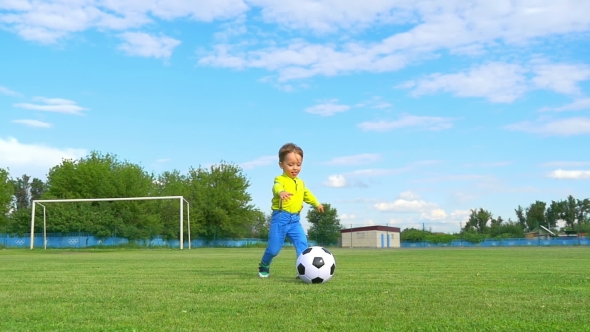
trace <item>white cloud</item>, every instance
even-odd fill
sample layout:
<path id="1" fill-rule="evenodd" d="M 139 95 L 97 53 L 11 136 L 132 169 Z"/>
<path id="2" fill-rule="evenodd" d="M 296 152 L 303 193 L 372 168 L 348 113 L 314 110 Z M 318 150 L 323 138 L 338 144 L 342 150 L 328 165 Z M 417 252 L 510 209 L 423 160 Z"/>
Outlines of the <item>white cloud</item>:
<path id="1" fill-rule="evenodd" d="M 357 198 L 353 199 L 339 199 L 335 201 L 341 204 L 347 204 L 366 203 L 372 203 L 379 202 L 379 200 L 378 199 L 364 198 Z"/>
<path id="2" fill-rule="evenodd" d="M 11 122 L 16 123 L 23 124 L 30 127 L 47 128 L 49 128 L 53 126 L 49 123 L 37 120 L 27 119 L 16 119 L 18 120 L 14 120 Z"/>
<path id="3" fill-rule="evenodd" d="M 423 200 L 414 200 L 398 199 L 392 202 L 385 202 L 374 204 L 374 208 L 380 211 L 385 212 L 401 212 L 405 213 L 410 212 L 422 212 L 433 209 L 437 208 L 437 204 L 427 202 Z"/>
<path id="4" fill-rule="evenodd" d="M 49 44 L 55 43 L 61 38 L 73 32 L 80 32 L 92 28 L 123 29 L 144 24 L 152 20 L 143 15 L 131 12 L 127 13 L 112 13 L 106 8 L 101 8 L 92 1 L 54 1 L 52 2 L 41 2 L 24 5 L 14 11 L 0 15 L 0 23 L 6 28 L 15 32 L 24 39 Z"/>
<path id="5" fill-rule="evenodd" d="M 0 2 L 0 9 L 9 10 L 28 10 L 31 8 L 31 4 L 27 1 L 15 0 L 3 0 L 1 1 Z"/>
<path id="6" fill-rule="evenodd" d="M 568 136 L 590 134 L 590 118 L 582 117 L 577 117 L 573 118 L 569 118 L 553 120 L 549 121 L 545 120 L 541 120 L 533 122 L 526 121 L 507 125 L 503 128 L 514 131 L 520 131 L 528 133 L 545 135 Z"/>
<path id="7" fill-rule="evenodd" d="M 551 162 L 547 162 L 540 164 L 542 165 L 540 166 L 554 168 L 552 167 L 560 168 L 577 167 L 581 167 L 590 166 L 590 161 L 553 161 Z"/>
<path id="8" fill-rule="evenodd" d="M 290 44 L 283 47 L 275 46 L 254 50 L 243 50 L 245 46 L 221 44 L 215 46 L 213 51 L 201 57 L 198 64 L 208 66 L 239 69 L 250 68 L 259 68 L 278 72 L 278 80 L 281 82 L 290 80 L 307 78 L 319 75 L 324 76 L 335 76 L 342 73 L 347 73 L 355 71 L 382 72 L 394 71 L 405 67 L 409 62 L 409 58 L 404 55 L 391 54 L 385 55 L 367 49 L 366 45 L 359 43 L 351 43 L 344 45 L 341 49 L 332 45 L 313 44 L 300 40 L 292 40 Z"/>
<path id="9" fill-rule="evenodd" d="M 384 109 L 392 107 L 393 106 L 389 103 L 385 102 L 381 102 L 372 106 L 372 108 L 379 109 Z"/>
<path id="10" fill-rule="evenodd" d="M 375 221 L 371 219 L 366 219 L 365 221 L 364 219 L 363 225 L 366 226 L 372 226 L 376 225 Z"/>
<path id="11" fill-rule="evenodd" d="M 472 201 L 478 197 L 472 193 L 474 192 L 467 192 L 469 193 L 463 192 L 456 192 L 452 194 L 452 197 L 454 201 L 460 203 L 458 204 L 463 204 Z"/>
<path id="12" fill-rule="evenodd" d="M 369 107 L 375 109 L 387 109 L 392 107 L 393 105 L 388 102 L 384 101 L 381 96 L 374 96 L 374 97 L 356 104 L 355 103 L 354 107 Z"/>
<path id="13" fill-rule="evenodd" d="M 245 162 L 240 164 L 239 166 L 244 169 L 252 169 L 257 167 L 270 165 L 274 163 L 278 163 L 278 157 L 276 156 L 263 156 L 251 161 Z"/>
<path id="14" fill-rule="evenodd" d="M 367 164 L 373 163 L 381 160 L 381 156 L 378 154 L 361 154 L 357 155 L 347 156 L 341 157 L 337 157 L 327 162 L 323 163 L 327 165 L 342 166 L 347 166 Z"/>
<path id="15" fill-rule="evenodd" d="M 471 211 L 469 210 L 456 210 L 449 214 L 444 210 L 439 208 L 435 208 L 428 211 L 422 212 L 420 215 L 420 219 L 428 221 L 427 226 L 432 231 L 457 232 L 460 228 L 449 226 L 450 225 L 459 225 L 463 224 L 468 221 Z"/>
<path id="16" fill-rule="evenodd" d="M 485 180 L 493 182 L 494 178 L 488 175 L 470 174 L 461 174 L 457 175 L 449 174 L 451 175 L 432 176 L 434 177 L 425 178 L 425 177 L 409 181 L 419 183 L 430 182 L 442 182 L 449 181 L 453 182 L 460 181 L 469 181 L 478 180 L 485 181 Z"/>
<path id="17" fill-rule="evenodd" d="M 350 172 L 343 173 L 344 175 L 358 177 L 377 177 L 391 175 L 400 173 L 408 170 L 408 168 L 385 169 L 381 168 L 379 169 L 363 169 Z"/>
<path id="18" fill-rule="evenodd" d="M 246 46 L 219 45 L 200 59 L 203 65 L 237 68 L 263 68 L 278 73 L 281 80 L 286 80 L 321 75 L 328 76 L 359 71 L 382 72 L 398 70 L 415 61 L 421 61 L 446 50 L 454 54 L 467 54 L 482 53 L 491 48 L 504 48 L 514 45 L 522 45 L 537 38 L 587 31 L 590 27 L 590 4 L 586 0 L 520 2 L 474 0 L 468 1 L 437 1 L 381 0 L 353 1 L 323 0 L 209 0 L 141 1 L 95 0 L 72 1 L 56 0 L 30 2 L 5 0 L 1 3 L 0 28 L 15 32 L 23 38 L 44 43 L 56 43 L 71 34 L 93 29 L 102 32 L 121 32 L 140 29 L 148 25 L 157 27 L 160 22 L 182 19 L 210 22 L 217 20 L 241 20 L 244 16 L 255 25 L 261 22 L 278 26 L 279 30 L 288 30 L 300 35 L 311 32 L 313 37 L 328 37 L 330 33 L 343 39 L 332 38 L 329 45 L 307 43 L 300 40 L 266 40 Z M 351 40 L 365 30 L 382 26 L 397 32 L 378 41 L 366 43 Z M 228 34 L 242 36 L 245 27 L 240 24 Z"/>
<path id="19" fill-rule="evenodd" d="M 448 74 L 436 73 L 420 79 L 408 81 L 401 83 L 396 87 L 411 90 L 411 94 L 416 97 L 436 93 L 440 91 L 449 93 L 459 97 L 479 97 L 484 98 L 494 103 L 511 103 L 525 94 L 528 90 L 539 89 L 544 89 L 564 94 L 580 94 L 578 83 L 590 79 L 590 66 L 574 64 L 553 63 L 534 61 L 530 65 L 524 66 L 514 64 L 495 62 L 477 66 L 463 72 Z M 575 104 L 568 107 L 579 107 L 584 105 L 582 100 L 582 104 Z M 534 75 L 531 79 L 527 77 Z"/>
<path id="20" fill-rule="evenodd" d="M 133 56 L 161 58 L 170 58 L 170 57 L 174 48 L 180 45 L 180 41 L 163 35 L 159 36 L 153 36 L 146 33 L 136 32 L 126 32 L 119 35 L 125 42 L 118 47 L 122 50 L 128 55 Z"/>
<path id="21" fill-rule="evenodd" d="M 19 142 L 17 139 L 10 137 L 5 140 L 0 137 L 0 164 L 4 167 L 8 167 L 12 176 L 18 176 L 25 174 L 41 178 L 45 176 L 51 167 L 55 166 L 61 163 L 63 159 L 78 159 L 88 154 L 85 149 L 63 148 L 58 148 L 37 144 L 28 144 Z"/>
<path id="22" fill-rule="evenodd" d="M 94 29 L 101 31 L 120 31 L 155 23 L 157 19 L 162 20 L 169 20 L 184 18 L 208 22 L 218 19 L 237 17 L 249 9 L 243 0 L 202 0 L 197 2 L 189 0 L 165 1 L 129 1 L 107 0 L 86 0 L 82 1 L 49 1 L 32 3 L 23 1 L 0 2 L 0 9 L 8 10 L 0 14 L 0 27 L 13 31 L 25 39 L 46 44 L 55 43 L 69 34 Z"/>
<path id="23" fill-rule="evenodd" d="M 464 222 L 466 222 L 471 214 L 471 210 L 456 210 L 451 213 L 451 219 L 455 221 Z"/>
<path id="24" fill-rule="evenodd" d="M 421 215 L 421 219 L 425 219 L 434 221 L 439 220 L 445 220 L 447 217 L 447 213 L 442 209 L 433 209 L 427 213 L 423 212 Z"/>
<path id="25" fill-rule="evenodd" d="M 405 168 L 389 169 L 380 168 L 378 169 L 362 169 L 343 173 L 330 176 L 327 181 L 325 181 L 322 185 L 334 188 L 351 188 L 349 187 L 365 188 L 369 186 L 364 180 L 365 178 L 380 177 L 392 175 L 401 173 L 410 170 L 406 166 Z"/>
<path id="26" fill-rule="evenodd" d="M 246 25 L 246 15 L 242 15 L 234 20 L 230 22 L 224 23 L 220 25 L 220 31 L 213 34 L 213 37 L 220 42 L 224 42 L 228 41 L 233 37 L 240 36 L 245 34 L 249 31 Z"/>
<path id="27" fill-rule="evenodd" d="M 590 179 L 590 170 L 566 170 L 558 169 L 547 174 L 548 177 L 558 179 Z"/>
<path id="28" fill-rule="evenodd" d="M 172 20 L 180 18 L 189 18 L 196 21 L 211 22 L 217 19 L 224 19 L 237 17 L 249 9 L 243 0 L 201 0 L 197 1 L 187 0 L 165 1 L 132 1 L 104 0 L 99 3 L 106 8 L 104 9 L 112 10 L 118 13 L 139 13 L 146 16 L 152 15 L 165 20 Z"/>
<path id="29" fill-rule="evenodd" d="M 463 165 L 466 167 L 503 167 L 512 164 L 512 162 L 506 161 L 503 161 L 499 162 L 486 162 L 474 163 L 470 163 Z"/>
<path id="30" fill-rule="evenodd" d="M 590 65 L 554 64 L 541 64 L 534 67 L 534 72 L 536 73 L 536 77 L 532 78 L 532 83 L 538 88 L 550 90 L 564 94 L 578 94 L 581 92 L 578 83 L 590 79 Z"/>
<path id="31" fill-rule="evenodd" d="M 590 20 L 581 13 L 590 11 L 590 6 L 583 0 L 563 2 L 548 1 L 532 3 L 528 2 L 446 1 L 369 0 L 364 2 L 328 0 L 321 1 L 313 0 L 287 0 L 278 2 L 270 0 L 252 0 L 248 2 L 261 7 L 264 21 L 275 23 L 294 29 L 308 29 L 320 32 L 335 32 L 352 28 L 362 29 L 382 23 L 388 23 L 404 25 L 420 22 L 417 26 L 395 38 L 395 42 L 403 42 L 403 46 L 410 45 L 424 45 L 427 40 L 438 44 L 451 43 L 462 45 L 470 45 L 478 42 L 477 37 L 483 42 L 498 38 L 510 41 L 517 41 L 538 36 L 576 31 L 582 31 L 590 24 Z"/>
<path id="32" fill-rule="evenodd" d="M 410 6 L 399 1 L 381 0 L 371 0 L 362 2 L 354 1 L 333 1 L 289 0 L 280 1 L 266 0 L 249 0 L 248 2 L 260 7 L 262 12 L 262 18 L 267 22 L 279 24 L 292 29 L 307 29 L 321 33 L 332 33 L 342 29 L 361 29 L 375 24 L 388 23 L 397 20 L 405 21 L 411 18 Z"/>
<path id="33" fill-rule="evenodd" d="M 33 101 L 41 102 L 46 104 L 53 105 L 74 105 L 77 104 L 73 101 L 61 98 L 55 98 L 37 97 L 33 97 Z"/>
<path id="34" fill-rule="evenodd" d="M 154 162 L 159 163 L 166 163 L 172 160 L 169 158 L 161 158 L 159 159 L 158 159 Z"/>
<path id="35" fill-rule="evenodd" d="M 398 197 L 403 200 L 418 200 L 420 197 L 421 196 L 411 191 L 406 191 L 401 193 L 400 193 Z"/>
<path id="36" fill-rule="evenodd" d="M 574 101 L 573 102 L 560 107 L 551 108 L 549 107 L 542 108 L 540 111 L 542 112 L 551 111 L 559 112 L 568 111 L 575 111 L 586 110 L 590 109 L 590 98 L 582 98 Z"/>
<path id="37" fill-rule="evenodd" d="M 263 77 L 258 80 L 259 82 L 268 83 L 275 87 L 276 88 L 281 91 L 288 92 L 293 92 L 297 90 L 304 90 L 309 89 L 309 85 L 305 83 L 293 84 L 289 84 L 281 83 L 277 82 L 275 78 L 271 76 L 266 76 L 264 77 Z"/>
<path id="38" fill-rule="evenodd" d="M 348 214 L 344 213 L 344 214 L 339 215 L 339 219 L 342 221 L 347 221 L 356 219 L 356 216 L 353 214 Z"/>
<path id="39" fill-rule="evenodd" d="M 465 54 L 482 53 L 489 49 L 521 46 L 534 39 L 575 32 L 587 31 L 590 27 L 590 17 L 581 13 L 590 12 L 590 3 L 584 0 L 574 0 L 566 2 L 548 1 L 541 3 L 520 2 L 458 1 L 412 1 L 402 0 L 353 2 L 349 1 L 314 0 L 290 1 L 250 0 L 252 4 L 260 6 L 263 18 L 266 22 L 278 24 L 290 30 L 297 29 L 310 30 L 321 34 L 346 32 L 354 37 L 356 29 L 373 28 L 381 24 L 399 27 L 403 30 L 379 41 L 365 43 L 343 38 L 344 42 L 332 42 L 326 45 L 309 43 L 298 39 L 283 41 L 269 40 L 266 47 L 243 45 L 219 45 L 200 59 L 199 63 L 203 65 L 232 68 L 262 68 L 278 73 L 279 81 L 310 77 L 318 75 L 329 76 L 359 71 L 374 72 L 388 72 L 398 70 L 413 62 L 436 57 L 442 51 L 447 50 L 454 54 L 461 53 Z M 468 89 L 465 93 L 479 95 L 486 92 L 492 93 L 485 96 L 501 103 L 519 96 L 520 90 L 514 91 L 482 83 L 483 87 Z M 520 89 L 518 72 L 512 74 L 508 66 L 507 78 L 496 77 L 496 81 L 507 83 L 517 79 L 511 84 Z M 458 94 L 457 87 L 447 82 L 444 86 Z M 473 80 L 477 78 L 466 76 L 458 78 Z"/>
<path id="40" fill-rule="evenodd" d="M 344 176 L 342 175 L 331 175 L 333 176 L 329 176 L 327 181 L 322 184 L 325 186 L 335 188 L 343 188 L 348 186 L 348 182 Z"/>
<path id="41" fill-rule="evenodd" d="M 19 93 L 11 90 L 10 89 L 3 86 L 0 86 L 0 94 L 17 97 L 21 96 L 23 95 Z"/>
<path id="42" fill-rule="evenodd" d="M 331 116 L 337 113 L 348 111 L 351 107 L 347 105 L 337 104 L 338 100 L 333 99 L 325 103 L 316 105 L 305 109 L 305 112 L 318 115 L 325 116 Z"/>
<path id="43" fill-rule="evenodd" d="M 32 110 L 60 113 L 79 115 L 84 114 L 81 112 L 89 109 L 85 108 L 78 105 L 73 101 L 65 99 L 60 98 L 56 98 L 34 97 L 33 101 L 39 102 L 42 104 L 23 103 L 19 103 L 13 104 L 14 107 Z"/>
<path id="44" fill-rule="evenodd" d="M 416 81 L 410 81 L 402 83 L 399 87 L 412 89 L 412 96 L 418 96 L 435 93 L 439 91 L 449 92 L 456 96 L 463 97 L 482 97 L 487 99 L 491 102 L 500 103 L 508 103 L 512 102 L 525 93 L 527 89 L 525 70 L 520 66 L 515 64 L 495 63 L 491 63 L 472 68 L 465 72 L 453 74 L 445 74 L 437 73 Z"/>
<path id="45" fill-rule="evenodd" d="M 453 119 L 449 118 L 438 117 L 420 116 L 406 115 L 395 121 L 362 122 L 357 126 L 365 131 L 374 131 L 383 132 L 403 128 L 413 127 L 425 130 L 442 130 L 451 128 L 453 125 Z"/>
<path id="46" fill-rule="evenodd" d="M 403 220 L 393 218 L 388 221 L 388 225 L 395 226 L 393 225 L 397 225 L 404 222 L 403 221 Z"/>

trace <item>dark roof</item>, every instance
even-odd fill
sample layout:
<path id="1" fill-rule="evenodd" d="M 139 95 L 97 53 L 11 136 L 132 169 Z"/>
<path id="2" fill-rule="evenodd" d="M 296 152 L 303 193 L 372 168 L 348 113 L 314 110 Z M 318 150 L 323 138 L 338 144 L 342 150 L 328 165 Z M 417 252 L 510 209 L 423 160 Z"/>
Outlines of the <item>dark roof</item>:
<path id="1" fill-rule="evenodd" d="M 355 232 L 364 231 L 381 231 L 396 232 L 400 233 L 400 228 L 396 227 L 385 226 L 381 226 L 377 225 L 379 226 L 372 226 L 360 227 L 343 229 L 342 228 L 341 233 Z"/>

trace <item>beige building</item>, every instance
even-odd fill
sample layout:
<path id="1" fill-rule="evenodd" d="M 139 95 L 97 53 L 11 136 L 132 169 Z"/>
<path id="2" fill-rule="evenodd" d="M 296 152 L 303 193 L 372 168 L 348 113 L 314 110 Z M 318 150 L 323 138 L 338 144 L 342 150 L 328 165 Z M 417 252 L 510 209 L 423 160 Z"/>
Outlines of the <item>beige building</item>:
<path id="1" fill-rule="evenodd" d="M 396 227 L 384 226 L 369 226 L 365 227 L 361 227 L 345 229 L 341 230 L 341 240 L 340 242 L 342 247 L 357 248 L 400 248 L 400 229 Z"/>

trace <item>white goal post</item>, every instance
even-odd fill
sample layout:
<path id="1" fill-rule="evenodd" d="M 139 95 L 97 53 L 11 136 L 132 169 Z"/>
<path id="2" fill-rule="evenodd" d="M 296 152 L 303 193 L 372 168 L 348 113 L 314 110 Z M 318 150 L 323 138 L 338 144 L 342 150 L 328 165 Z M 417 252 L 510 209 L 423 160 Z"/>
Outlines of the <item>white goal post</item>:
<path id="1" fill-rule="evenodd" d="M 44 249 L 46 249 L 47 240 L 46 237 L 46 213 L 45 215 L 46 207 L 41 203 L 79 202 L 113 201 L 149 200 L 158 200 L 175 199 L 179 200 L 180 221 L 179 241 L 180 249 L 183 249 L 183 236 L 184 212 L 183 210 L 185 202 L 187 206 L 188 248 L 191 249 L 190 226 L 190 206 L 188 201 L 182 196 L 160 196 L 158 197 L 137 197 L 115 198 L 101 198 L 79 199 L 57 199 L 33 200 L 32 205 L 31 220 L 30 249 L 34 249 L 34 238 L 35 216 L 35 209 L 37 204 L 43 207 L 43 237 Z"/>

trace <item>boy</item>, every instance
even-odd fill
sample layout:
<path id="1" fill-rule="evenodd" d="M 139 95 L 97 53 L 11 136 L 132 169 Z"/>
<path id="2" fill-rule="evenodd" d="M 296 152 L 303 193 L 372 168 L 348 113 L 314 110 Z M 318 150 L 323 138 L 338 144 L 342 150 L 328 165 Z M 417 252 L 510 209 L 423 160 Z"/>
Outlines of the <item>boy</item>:
<path id="1" fill-rule="evenodd" d="M 308 246 L 307 238 L 300 222 L 300 212 L 303 207 L 303 202 L 310 204 L 317 209 L 320 213 L 324 213 L 324 207 L 306 187 L 303 181 L 297 177 L 302 168 L 303 154 L 303 149 L 292 143 L 287 143 L 280 148 L 279 153 L 279 166 L 283 170 L 283 174 L 275 177 L 273 188 L 272 211 L 269 233 L 268 245 L 265 251 L 259 266 L 259 277 L 264 278 L 269 276 L 271 263 L 273 258 L 278 255 L 284 243 L 286 237 L 290 238 L 295 247 L 297 258 Z"/>

